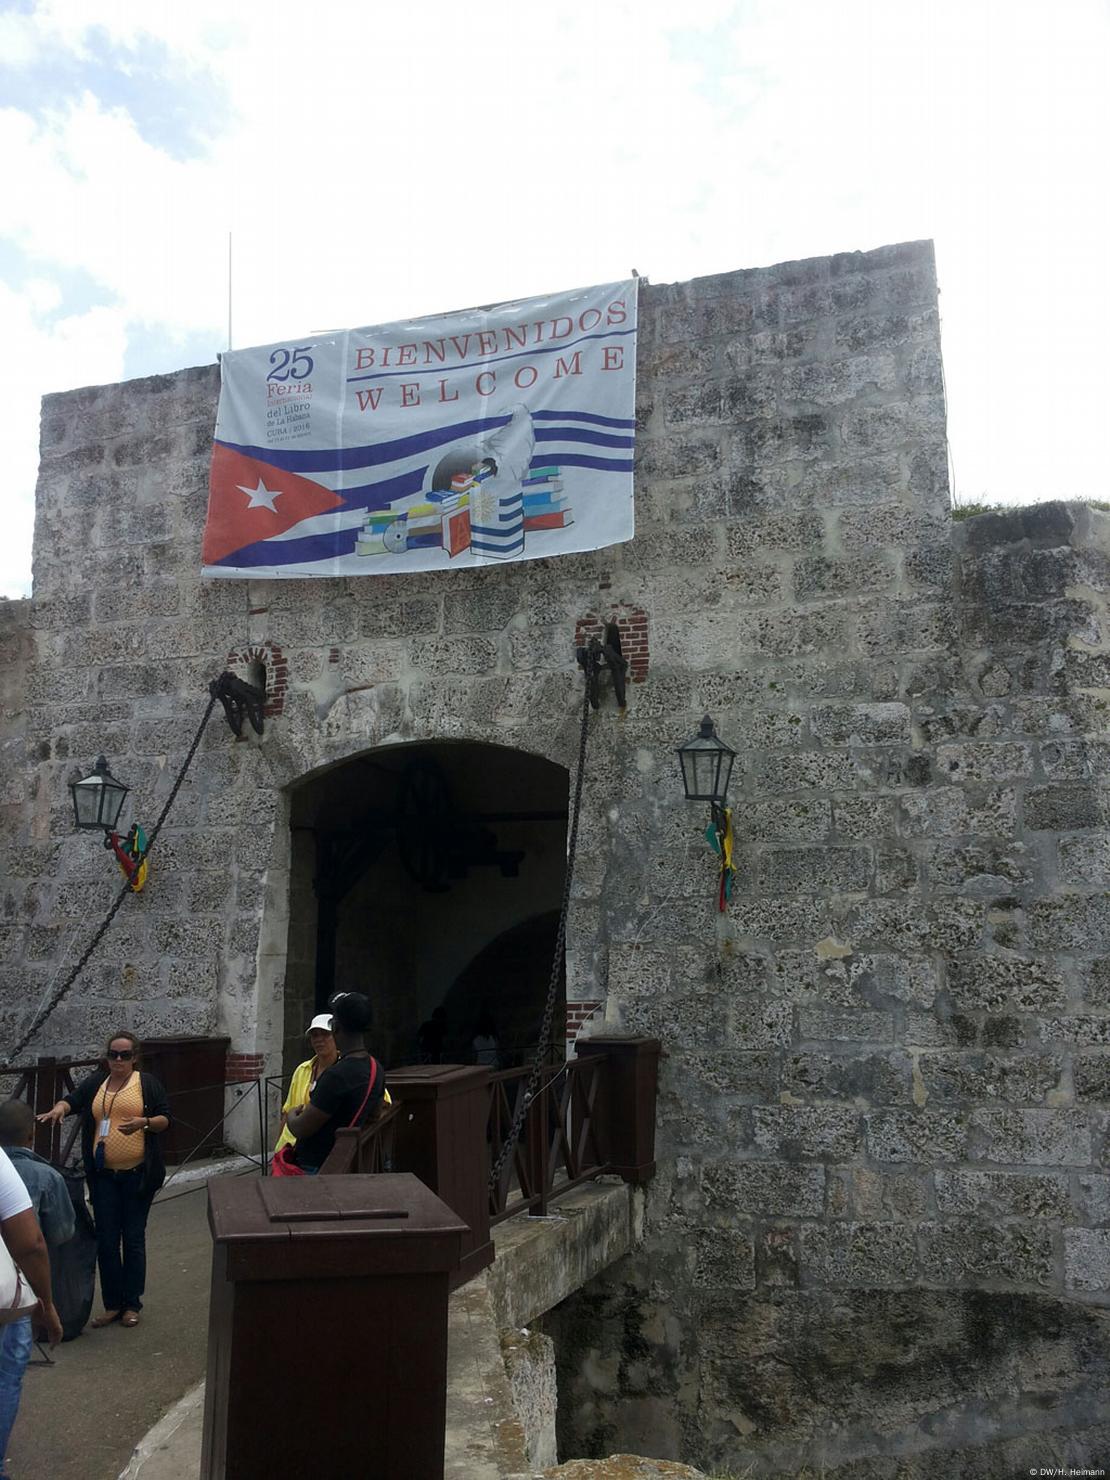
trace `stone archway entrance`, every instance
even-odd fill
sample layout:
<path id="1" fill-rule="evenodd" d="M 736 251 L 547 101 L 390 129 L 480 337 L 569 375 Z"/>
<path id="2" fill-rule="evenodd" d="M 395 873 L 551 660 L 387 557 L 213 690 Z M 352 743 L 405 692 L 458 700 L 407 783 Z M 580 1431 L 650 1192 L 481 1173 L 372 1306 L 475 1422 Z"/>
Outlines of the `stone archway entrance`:
<path id="1" fill-rule="evenodd" d="M 418 1061 L 417 1029 L 440 1005 L 446 1009 L 445 1059 L 468 1061 L 475 1030 L 484 1010 L 491 1014 L 508 1055 L 525 1053 L 538 1028 L 544 995 L 533 1005 L 536 979 L 546 981 L 564 877 L 568 776 L 561 766 L 515 749 L 470 742 L 433 742 L 388 747 L 352 759 L 299 782 L 290 795 L 291 854 L 289 931 L 284 1001 L 283 1061 L 286 1072 L 305 1055 L 304 1026 L 335 990 L 365 990 L 374 1004 L 373 1048 L 389 1067 Z M 524 965 L 516 948 L 523 941 L 531 952 Z M 542 970 L 534 957 L 543 950 L 547 958 Z"/>

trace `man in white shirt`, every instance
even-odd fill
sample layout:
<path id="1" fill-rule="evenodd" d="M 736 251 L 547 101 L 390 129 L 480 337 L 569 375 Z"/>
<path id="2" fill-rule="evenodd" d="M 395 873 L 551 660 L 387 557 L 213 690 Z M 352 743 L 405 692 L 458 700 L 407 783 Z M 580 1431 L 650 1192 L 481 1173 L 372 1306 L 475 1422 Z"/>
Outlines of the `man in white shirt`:
<path id="1" fill-rule="evenodd" d="M 52 1300 L 48 1250 L 37 1220 L 27 1188 L 4 1151 L 0 1148 L 0 1233 L 13 1260 L 26 1278 L 40 1303 L 32 1316 L 44 1329 L 52 1347 L 62 1338 L 61 1322 Z M 3 1458 L 18 1409 L 22 1380 L 32 1344 L 32 1317 L 26 1316 L 0 1327 L 0 1480 L 5 1480 L 6 1468 Z"/>

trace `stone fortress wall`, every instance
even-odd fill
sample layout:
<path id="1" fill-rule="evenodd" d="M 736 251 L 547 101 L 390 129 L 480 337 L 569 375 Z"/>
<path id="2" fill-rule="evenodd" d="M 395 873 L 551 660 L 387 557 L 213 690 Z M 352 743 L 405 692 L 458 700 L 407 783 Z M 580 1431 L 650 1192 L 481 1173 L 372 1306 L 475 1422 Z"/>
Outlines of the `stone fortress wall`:
<path id="1" fill-rule="evenodd" d="M 627 716 L 603 709 L 594 722 L 567 952 L 571 1019 L 663 1039 L 658 1175 L 649 1192 L 644 1250 L 553 1314 L 566 1453 L 631 1449 L 794 1475 L 801 1462 L 859 1475 L 991 1474 L 1110 1453 L 1106 1304 L 1110 1295 L 1110 1179 L 1104 1170 L 1110 1061 L 1110 844 L 1104 776 L 1110 672 L 1107 515 L 1063 503 L 953 525 L 949 513 L 936 281 L 930 244 L 914 243 L 641 290 L 637 538 L 608 551 L 479 571 L 306 582 L 202 582 L 197 571 L 219 371 L 215 367 L 51 397 L 44 403 L 33 600 L 4 609 L 1 1021 L 10 1040 L 116 891 L 97 841 L 73 836 L 66 782 L 103 750 L 154 817 L 220 668 L 263 660 L 271 677 L 266 736 L 237 743 L 213 723 L 158 846 L 156 883 L 117 917 L 110 940 L 45 1031 L 40 1051 L 88 1051 L 121 1013 L 141 1032 L 227 1031 L 242 1062 L 279 1069 L 289 932 L 289 787 L 307 775 L 378 746 L 454 738 L 511 746 L 572 766 L 580 695 L 573 640 L 595 620 L 620 615 L 637 646 Z M 703 811 L 683 802 L 673 751 L 706 709 L 739 752 L 732 794 L 739 849 L 736 895 L 718 916 Z"/>

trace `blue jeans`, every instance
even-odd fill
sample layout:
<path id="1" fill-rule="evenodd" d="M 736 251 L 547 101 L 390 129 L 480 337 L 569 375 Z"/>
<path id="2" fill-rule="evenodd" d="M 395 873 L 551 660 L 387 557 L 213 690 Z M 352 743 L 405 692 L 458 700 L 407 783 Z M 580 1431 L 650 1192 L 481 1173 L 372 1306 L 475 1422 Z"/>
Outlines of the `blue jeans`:
<path id="1" fill-rule="evenodd" d="M 97 1171 L 91 1179 L 91 1194 L 96 1227 L 97 1253 L 102 1298 L 105 1310 L 141 1310 L 146 1270 L 145 1229 L 152 1198 L 143 1190 L 144 1170 L 141 1166 L 129 1171 L 116 1173 Z"/>
<path id="2" fill-rule="evenodd" d="M 32 1351 L 32 1331 L 30 1317 L 24 1317 L 0 1327 L 0 1480 L 7 1474 L 5 1461 L 8 1442 L 17 1414 L 24 1372 Z"/>

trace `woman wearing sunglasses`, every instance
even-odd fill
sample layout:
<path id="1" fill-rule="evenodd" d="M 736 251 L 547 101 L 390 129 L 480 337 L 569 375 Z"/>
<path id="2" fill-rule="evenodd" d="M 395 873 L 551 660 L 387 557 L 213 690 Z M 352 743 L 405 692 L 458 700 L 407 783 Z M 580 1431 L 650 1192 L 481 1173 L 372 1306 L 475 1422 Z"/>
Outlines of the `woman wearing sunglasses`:
<path id="1" fill-rule="evenodd" d="M 128 1329 L 138 1325 L 144 1290 L 146 1266 L 145 1232 L 150 1206 L 166 1175 L 158 1138 L 170 1124 L 166 1091 L 155 1077 L 138 1069 L 139 1041 L 130 1031 L 113 1034 L 106 1050 L 106 1067 L 94 1072 L 38 1119 L 45 1122 L 61 1120 L 71 1112 L 83 1114 L 82 1139 L 84 1162 L 95 1218 L 101 1290 L 105 1310 L 91 1325 L 101 1327 L 117 1322 Z"/>

